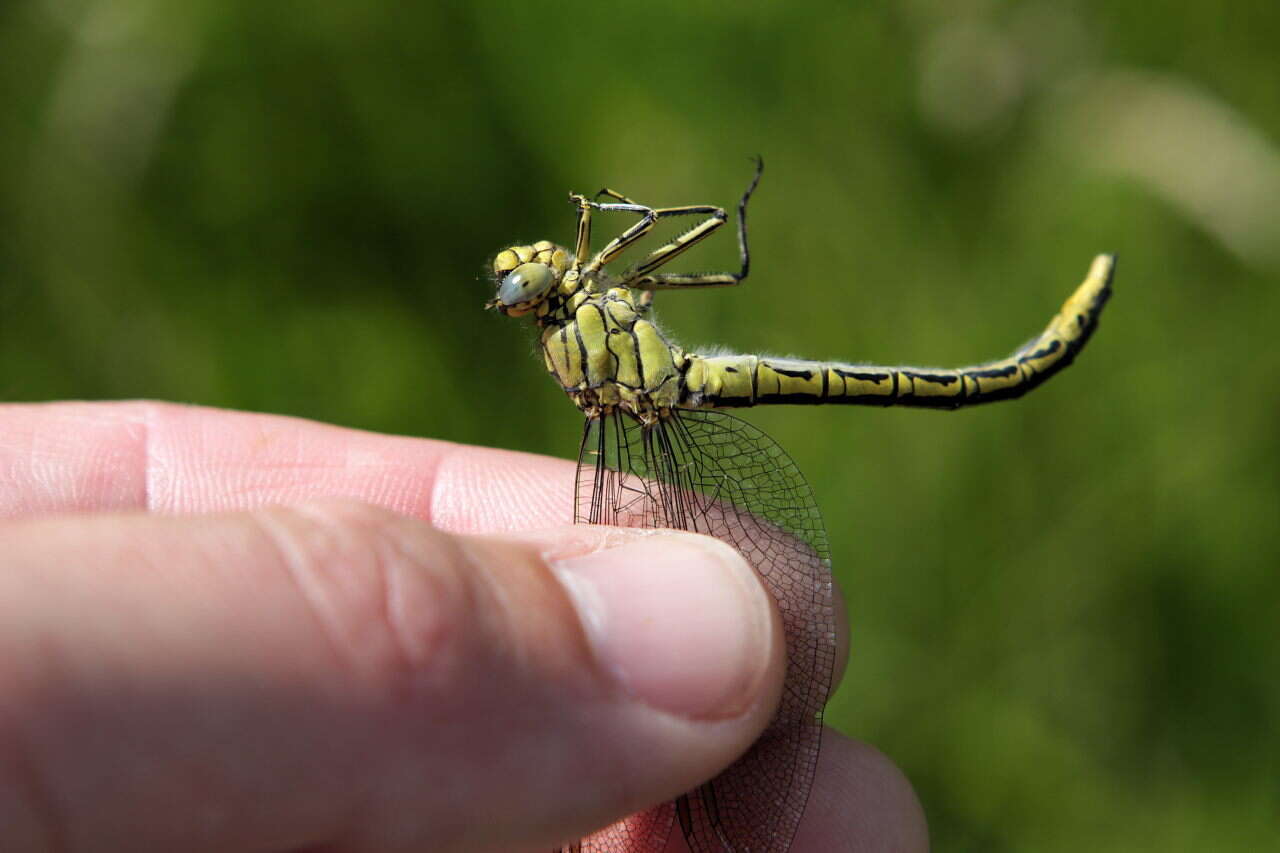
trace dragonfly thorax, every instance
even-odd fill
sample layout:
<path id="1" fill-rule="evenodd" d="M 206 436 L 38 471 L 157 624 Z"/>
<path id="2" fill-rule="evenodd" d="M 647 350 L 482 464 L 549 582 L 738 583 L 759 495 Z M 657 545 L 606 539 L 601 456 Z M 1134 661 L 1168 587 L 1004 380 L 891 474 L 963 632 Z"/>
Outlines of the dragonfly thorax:
<path id="1" fill-rule="evenodd" d="M 592 416 L 619 410 L 650 422 L 681 402 L 690 358 L 680 347 L 669 342 L 648 316 L 647 308 L 629 288 L 614 285 L 607 277 L 594 275 L 553 309 L 537 314 L 542 331 L 540 337 L 545 363 L 549 373 L 580 409 Z"/>

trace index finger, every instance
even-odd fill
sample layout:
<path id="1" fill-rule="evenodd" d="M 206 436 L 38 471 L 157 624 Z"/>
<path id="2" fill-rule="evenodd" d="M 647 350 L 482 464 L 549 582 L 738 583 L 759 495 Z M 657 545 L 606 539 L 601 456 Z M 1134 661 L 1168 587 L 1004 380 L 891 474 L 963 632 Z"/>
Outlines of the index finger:
<path id="1" fill-rule="evenodd" d="M 467 446 L 444 441 L 382 435 L 294 418 L 147 401 L 93 403 L 75 402 L 0 406 L 0 518 L 9 519 L 78 511 L 143 510 L 161 513 L 187 513 L 249 509 L 271 504 L 288 504 L 324 496 L 347 496 L 428 521 L 443 529 L 460 532 L 498 532 L 539 528 L 572 521 L 574 463 L 531 454 Z"/>

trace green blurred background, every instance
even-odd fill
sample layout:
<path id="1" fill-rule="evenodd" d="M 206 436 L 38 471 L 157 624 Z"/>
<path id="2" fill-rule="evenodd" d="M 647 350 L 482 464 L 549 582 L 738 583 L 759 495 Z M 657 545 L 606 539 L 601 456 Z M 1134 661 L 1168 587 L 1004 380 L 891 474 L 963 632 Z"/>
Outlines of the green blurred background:
<path id="1" fill-rule="evenodd" d="M 580 419 L 534 357 L 532 330 L 483 310 L 486 259 L 512 240 L 573 239 L 567 192 L 610 185 L 650 204 L 733 203 L 750 176 L 749 154 L 763 154 L 769 167 L 753 204 L 753 277 L 742 289 L 659 297 L 659 316 L 682 343 L 813 357 L 952 365 L 1003 355 L 1041 328 L 1100 250 L 1121 254 L 1116 294 L 1091 345 L 1073 368 L 1022 402 L 959 413 L 797 408 L 750 413 L 796 457 L 823 506 L 853 625 L 853 661 L 829 712 L 832 725 L 884 748 L 919 787 L 938 850 L 1254 850 L 1272 847 L 1280 827 L 1280 485 L 1277 321 L 1280 317 L 1280 5 L 1274 3 L 1008 2 L 467 3 L 11 0 L 0 6 L 0 394 L 11 400 L 150 397 L 303 416 L 363 428 L 567 456 L 575 452 Z M 733 240 L 727 234 L 689 258 L 689 269 L 733 266 Z"/>

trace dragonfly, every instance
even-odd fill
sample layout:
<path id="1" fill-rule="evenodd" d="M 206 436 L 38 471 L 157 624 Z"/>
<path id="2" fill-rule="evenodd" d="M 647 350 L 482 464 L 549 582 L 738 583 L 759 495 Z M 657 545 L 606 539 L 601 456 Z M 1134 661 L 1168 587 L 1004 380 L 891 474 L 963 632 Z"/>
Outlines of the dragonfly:
<path id="1" fill-rule="evenodd" d="M 690 530 L 719 537 L 746 556 L 778 603 L 787 647 L 785 686 L 777 714 L 752 747 L 724 772 L 692 792 L 559 849 L 558 853 L 660 853 L 677 824 L 693 853 L 785 853 L 791 846 L 813 784 L 837 647 L 828 542 L 813 492 L 788 454 L 770 436 L 725 410 L 774 404 L 836 404 L 953 409 L 1020 397 L 1072 363 L 1093 333 L 1110 292 L 1116 256 L 1097 255 L 1083 280 L 1043 331 L 1006 358 L 952 370 L 687 351 L 666 336 L 651 316 L 654 293 L 740 285 L 749 275 L 746 207 L 760 180 L 764 163 L 757 157 L 754 176 L 737 205 L 738 271 L 683 274 L 657 271 L 724 225 L 728 214 L 715 205 L 650 208 L 606 187 L 591 198 L 575 193 L 568 198 L 578 213 L 573 249 L 547 241 L 505 247 L 491 261 L 495 294 L 485 307 L 511 317 L 533 317 L 547 371 L 585 416 L 576 480 L 575 521 L 583 523 Z M 606 268 L 663 220 L 698 216 L 697 223 L 614 275 Z M 592 218 L 597 211 L 635 215 L 635 222 L 592 254 Z"/>

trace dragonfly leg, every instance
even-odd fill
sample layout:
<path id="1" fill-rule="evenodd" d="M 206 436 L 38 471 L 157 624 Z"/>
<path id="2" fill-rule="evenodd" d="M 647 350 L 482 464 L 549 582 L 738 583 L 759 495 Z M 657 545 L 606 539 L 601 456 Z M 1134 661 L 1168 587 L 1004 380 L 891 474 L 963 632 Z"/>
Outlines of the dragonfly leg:
<path id="1" fill-rule="evenodd" d="M 602 211 L 635 213 L 641 216 L 640 220 L 606 245 L 584 268 L 584 272 L 593 272 L 613 261 L 626 249 L 650 231 L 659 219 L 678 216 L 705 214 L 708 218 L 655 252 L 624 275 L 624 279 L 639 271 L 643 273 L 660 265 L 704 238 L 722 225 L 726 218 L 724 210 L 713 206 L 686 206 L 654 209 L 628 200 L 617 203 L 586 202 L 592 207 Z M 608 189 L 597 193 L 617 198 L 626 198 Z"/>
<path id="2" fill-rule="evenodd" d="M 652 252 L 646 257 L 629 268 L 623 273 L 622 280 L 623 285 L 634 286 L 632 282 L 639 279 L 704 239 L 723 225 L 727 217 L 723 208 L 712 206 L 685 206 L 661 209 L 654 212 L 656 217 L 701 215 L 707 218 Z"/>
<path id="3" fill-rule="evenodd" d="M 629 201 L 618 203 L 600 203 L 592 201 L 587 203 L 592 207 L 604 211 L 627 212 L 639 214 L 640 220 L 612 240 L 594 256 L 584 269 L 585 274 L 598 270 L 612 261 L 628 247 L 647 233 L 653 226 L 660 216 L 666 215 L 665 211 L 655 209 Z M 605 189 L 602 193 L 610 193 Z"/>
<path id="4" fill-rule="evenodd" d="M 741 266 L 738 272 L 687 274 L 652 274 L 655 270 L 712 233 L 724 223 L 726 216 L 723 209 L 711 207 L 695 207 L 673 208 L 656 211 L 660 215 L 686 215 L 698 213 L 709 213 L 709 218 L 655 251 L 625 272 L 622 277 L 623 285 L 647 291 L 688 287 L 725 286 L 736 285 L 748 276 L 750 263 L 746 226 L 746 207 L 759 182 L 763 169 L 763 161 L 756 157 L 756 172 L 738 204 L 738 237 Z"/>
<path id="5" fill-rule="evenodd" d="M 575 246 L 574 269 L 580 270 L 589 251 L 591 231 L 591 215 L 592 203 L 580 194 L 570 193 L 569 202 L 578 206 L 578 213 L 577 232 Z"/>
<path id="6" fill-rule="evenodd" d="M 638 204 L 625 196 L 609 188 L 603 188 L 596 193 L 593 200 L 598 201 L 601 196 L 606 196 L 626 204 Z"/>

